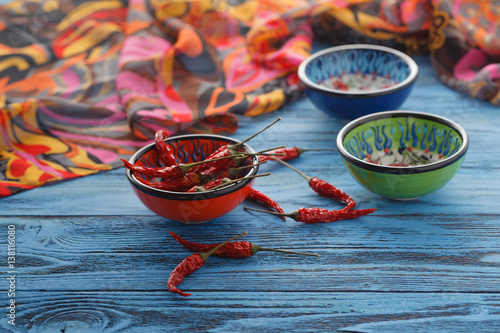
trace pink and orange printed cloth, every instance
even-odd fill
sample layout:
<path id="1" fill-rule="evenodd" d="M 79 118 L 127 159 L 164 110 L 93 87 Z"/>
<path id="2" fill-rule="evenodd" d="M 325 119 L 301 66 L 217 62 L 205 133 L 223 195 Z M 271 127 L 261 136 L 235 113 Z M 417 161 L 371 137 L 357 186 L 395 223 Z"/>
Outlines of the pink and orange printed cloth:
<path id="1" fill-rule="evenodd" d="M 128 156 L 151 140 L 158 129 L 166 129 L 172 134 L 188 132 L 233 133 L 237 127 L 237 115 L 255 116 L 275 110 L 302 96 L 295 69 L 310 54 L 313 40 L 333 44 L 374 43 L 401 49 L 410 54 L 425 53 L 430 56 L 438 76 L 448 86 L 470 96 L 500 105 L 500 1 L 456 0 L 100 0 L 24 0 L 0 6 L 0 198 L 48 183 L 87 175 L 121 166 L 120 158 Z"/>

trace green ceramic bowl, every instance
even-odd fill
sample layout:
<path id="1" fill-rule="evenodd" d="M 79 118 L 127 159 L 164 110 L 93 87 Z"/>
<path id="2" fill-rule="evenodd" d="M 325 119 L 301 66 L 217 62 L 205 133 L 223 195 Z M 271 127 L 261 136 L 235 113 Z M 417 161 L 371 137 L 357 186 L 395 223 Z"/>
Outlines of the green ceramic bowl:
<path id="1" fill-rule="evenodd" d="M 415 199 L 433 192 L 437 190 L 449 182 L 459 169 L 464 159 L 469 143 L 468 136 L 465 130 L 454 122 L 443 117 L 427 113 L 412 111 L 386 111 L 365 116 L 348 123 L 339 133 L 337 139 L 337 148 L 348 171 L 359 184 L 372 192 L 392 199 L 405 200 Z"/>

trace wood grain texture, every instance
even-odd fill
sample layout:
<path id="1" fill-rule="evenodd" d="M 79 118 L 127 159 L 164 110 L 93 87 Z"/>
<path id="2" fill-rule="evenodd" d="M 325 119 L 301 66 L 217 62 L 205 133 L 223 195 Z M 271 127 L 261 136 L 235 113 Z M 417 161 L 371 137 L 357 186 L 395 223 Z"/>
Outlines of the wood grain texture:
<path id="1" fill-rule="evenodd" d="M 16 327 L 9 325 L 3 312 L 0 323 L 0 332 L 158 332 L 173 331 L 234 332 L 500 332 L 500 183 L 499 170 L 500 160 L 498 107 L 466 97 L 441 85 L 426 57 L 416 57 L 421 70 L 415 88 L 402 109 L 432 112 L 452 119 L 464 126 L 470 137 L 470 147 L 463 165 L 453 180 L 439 191 L 415 201 L 392 201 L 367 192 L 350 178 L 336 153 L 307 152 L 292 164 L 307 174 L 325 179 L 352 195 L 360 208 L 377 208 L 375 214 L 358 219 L 317 225 L 306 225 L 289 219 L 285 222 L 276 217 L 244 210 L 243 205 L 258 207 L 256 203 L 246 202 L 224 217 L 200 225 L 185 225 L 158 217 L 143 206 L 133 193 L 122 168 L 25 192 L 0 200 L 0 227 L 6 240 L 8 225 L 16 225 L 17 274 L 16 285 Z M 347 123 L 328 116 L 314 108 L 308 100 L 302 99 L 281 110 L 256 118 L 240 118 L 240 127 L 234 138 L 243 139 L 282 115 L 283 120 L 250 142 L 255 149 L 263 149 L 283 144 L 305 148 L 335 148 L 336 133 Z M 194 242 L 220 242 L 246 230 L 250 233 L 244 239 L 262 246 L 321 254 L 319 258 L 264 252 L 249 258 L 235 260 L 211 257 L 201 269 L 184 280 L 179 287 L 193 294 L 187 299 L 167 292 L 166 282 L 172 269 L 189 254 L 168 235 L 170 230 Z M 271 172 L 271 176 L 256 180 L 254 187 L 274 198 L 287 213 L 303 207 L 339 208 L 338 204 L 313 193 L 306 182 L 291 170 L 270 162 L 260 168 L 260 173 Z M 3 309 L 9 300 L 3 290 L 0 300 Z M 6 263 L 6 250 L 1 250 L 0 261 Z M 3 278 L 2 290 L 9 287 Z"/>
<path id="2" fill-rule="evenodd" d="M 199 331 L 208 332 L 275 331 L 279 332 L 292 331 L 310 332 L 321 331 L 360 332 L 386 332 L 390 331 L 421 332 L 465 332 L 473 326 L 479 332 L 492 328 L 498 328 L 500 299 L 479 294 L 443 293 L 407 293 L 403 294 L 354 292 L 341 293 L 274 292 L 198 292 L 187 299 L 174 298 L 167 292 L 142 291 L 134 292 L 81 292 L 57 293 L 51 292 L 34 292 L 22 310 L 31 332 L 73 332 L 82 331 L 132 332 Z"/>

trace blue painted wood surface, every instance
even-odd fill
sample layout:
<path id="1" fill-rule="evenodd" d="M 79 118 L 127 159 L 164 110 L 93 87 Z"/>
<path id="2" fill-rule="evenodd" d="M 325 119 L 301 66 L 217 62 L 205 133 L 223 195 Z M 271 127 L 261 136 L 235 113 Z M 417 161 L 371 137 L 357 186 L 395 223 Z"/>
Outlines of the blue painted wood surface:
<path id="1" fill-rule="evenodd" d="M 361 208 L 378 208 L 375 214 L 358 219 L 318 225 L 309 225 L 243 210 L 242 205 L 224 217 L 200 225 L 185 225 L 156 216 L 144 207 L 134 195 L 125 177 L 123 168 L 22 193 L 0 200 L 0 225 L 5 245 L 9 225 L 16 226 L 16 327 L 7 324 L 8 282 L 2 278 L 0 332 L 170 332 L 179 331 L 226 332 L 500 332 L 500 187 L 499 108 L 467 97 L 447 88 L 439 81 L 426 57 L 416 57 L 421 73 L 414 90 L 402 109 L 432 112 L 452 119 L 464 126 L 470 136 L 470 148 L 462 168 L 450 183 L 435 193 L 414 201 L 392 201 L 367 192 L 351 179 L 336 153 L 307 152 L 292 164 L 301 170 L 329 181 L 353 196 Z M 283 144 L 305 148 L 335 148 L 336 133 L 347 123 L 328 116 L 314 108 L 308 100 L 302 99 L 277 112 L 256 118 L 240 118 L 240 127 L 234 137 L 243 139 L 282 115 L 283 120 L 250 142 L 255 149 L 263 149 Z M 205 266 L 182 282 L 180 288 L 193 294 L 185 299 L 167 291 L 166 283 L 171 270 L 189 254 L 168 235 L 170 229 L 193 242 L 220 242 L 244 231 L 250 232 L 244 239 L 262 246 L 317 253 L 321 258 L 262 252 L 250 258 L 235 260 L 211 257 Z M 271 176 L 256 181 L 255 187 L 275 199 L 288 213 L 304 206 L 340 207 L 329 200 L 315 195 L 301 177 L 280 165 L 269 163 L 261 167 L 261 172 L 271 172 Z M 6 245 L 0 255 L 3 274 L 7 271 Z"/>

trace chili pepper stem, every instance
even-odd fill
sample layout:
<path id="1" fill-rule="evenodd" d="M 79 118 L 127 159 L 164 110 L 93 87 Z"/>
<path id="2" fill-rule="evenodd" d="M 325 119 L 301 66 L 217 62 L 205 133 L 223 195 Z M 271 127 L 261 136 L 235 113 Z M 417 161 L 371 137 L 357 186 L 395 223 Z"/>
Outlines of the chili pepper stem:
<path id="1" fill-rule="evenodd" d="M 265 251 L 280 252 L 293 254 L 302 255 L 306 255 L 320 257 L 320 255 L 316 254 L 308 253 L 293 251 L 277 249 L 261 247 L 257 245 L 253 244 L 252 248 L 253 247 L 255 247 L 255 250 L 253 249 L 255 252 L 260 251 Z"/>
<path id="2" fill-rule="evenodd" d="M 235 168 L 229 168 L 228 171 L 231 178 L 232 178 L 236 177 L 238 173 L 242 170 L 254 167 L 265 163 L 268 161 L 264 161 L 254 164 L 252 164 Z"/>
<path id="3" fill-rule="evenodd" d="M 248 234 L 247 230 L 239 235 L 232 238 L 218 245 L 209 251 L 208 252 L 200 253 L 199 254 L 205 262 L 207 260 L 210 255 L 211 255 L 220 248 L 232 241 L 241 237 Z"/>
<path id="4" fill-rule="evenodd" d="M 235 168 L 231 168 L 229 169 L 236 170 L 240 170 L 249 168 L 264 164 L 268 161 L 262 161 L 264 162 L 260 162 L 255 164 L 250 164 L 248 165 Z"/>
<path id="5" fill-rule="evenodd" d="M 239 154 L 243 156 L 241 157 L 250 156 L 283 156 L 287 155 L 284 153 L 264 153 L 258 152 L 256 153 L 245 153 Z"/>
<path id="6" fill-rule="evenodd" d="M 291 169 L 296 172 L 308 181 L 308 183 L 310 183 L 312 178 L 306 175 L 302 172 L 294 167 L 288 163 L 280 159 L 278 159 L 274 157 L 271 157 L 275 160 L 290 168 Z"/>
<path id="7" fill-rule="evenodd" d="M 268 173 L 256 175 L 249 176 L 241 178 L 230 180 L 224 183 L 209 189 L 210 190 L 216 190 L 222 187 L 224 187 L 230 184 L 243 180 L 267 176 L 271 175 L 269 171 Z"/>
<path id="8" fill-rule="evenodd" d="M 239 157 L 235 157 L 233 161 L 234 161 L 236 165 L 238 165 L 242 164 L 244 160 L 245 160 L 250 156 L 277 156 L 286 155 L 283 153 L 278 153 L 272 154 L 274 153 L 269 154 L 261 153 L 242 153 Z"/>
<path id="9" fill-rule="evenodd" d="M 305 152 L 314 151 L 337 151 L 337 149 L 304 149 L 297 147 L 296 148 L 300 155 L 301 154 Z"/>
<path id="10" fill-rule="evenodd" d="M 232 158 L 240 157 L 239 155 L 244 156 L 240 154 L 239 154 L 235 156 L 226 156 L 212 159 L 195 162 L 184 164 L 180 164 L 178 165 L 181 170 L 183 173 L 184 174 L 186 173 L 193 167 L 200 164 L 208 163 L 220 160 Z"/>
<path id="11" fill-rule="evenodd" d="M 281 149 L 287 147 L 284 145 L 276 147 L 275 147 L 263 150 L 260 151 L 255 154 L 260 154 L 274 150 L 276 150 Z"/>
<path id="12" fill-rule="evenodd" d="M 238 143 L 232 146 L 234 147 L 238 147 L 241 146 L 252 139 L 266 130 L 282 119 L 283 118 L 279 117 L 277 119 L 270 124 L 265 127 L 256 133 L 247 138 L 239 143 Z"/>
<path id="13" fill-rule="evenodd" d="M 289 217 L 297 221 L 298 216 L 298 212 L 289 213 L 289 214 L 284 213 L 280 213 L 271 211 L 262 210 L 254 208 L 246 207 L 247 206 L 243 207 L 245 210 L 249 210 L 266 213 L 275 215 Z"/>

